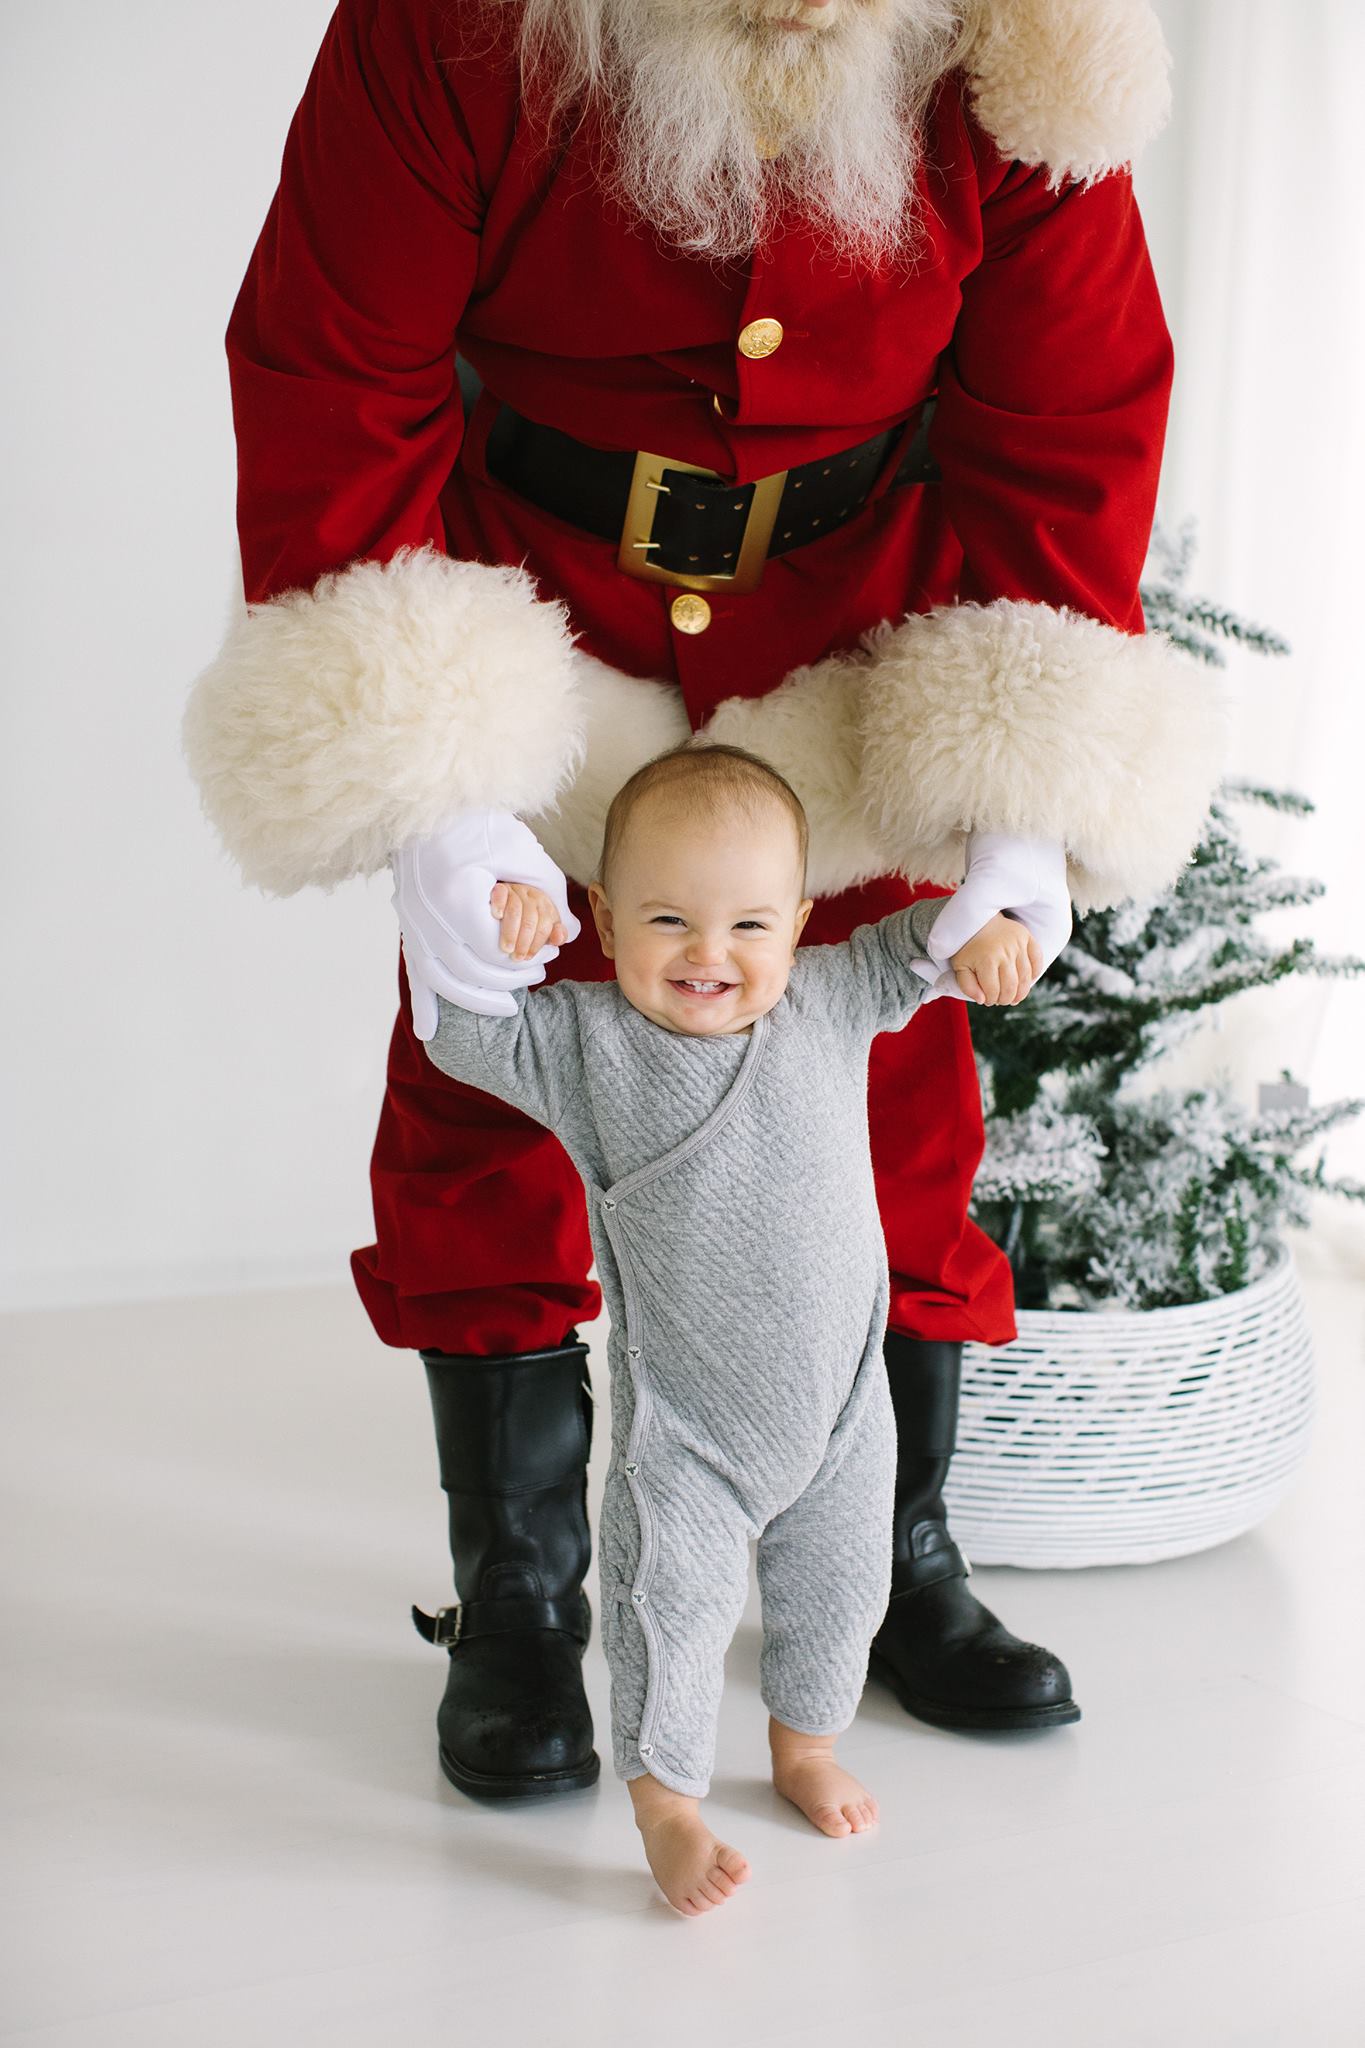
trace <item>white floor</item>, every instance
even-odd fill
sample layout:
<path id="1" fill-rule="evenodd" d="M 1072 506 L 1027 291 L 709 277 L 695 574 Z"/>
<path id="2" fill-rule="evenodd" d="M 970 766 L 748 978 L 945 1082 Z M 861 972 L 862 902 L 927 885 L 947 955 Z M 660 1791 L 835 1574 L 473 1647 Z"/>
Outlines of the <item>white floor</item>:
<path id="1" fill-rule="evenodd" d="M 1068 1657 L 1086 1715 L 1079 1727 L 1030 1738 L 974 1739 L 929 1731 L 871 1689 L 844 1752 L 881 1797 L 882 1827 L 857 1841 L 819 1839 L 765 1787 L 753 1607 L 732 1649 L 714 1813 L 756 1872 L 737 1900 L 697 1922 L 675 1917 L 651 1888 L 619 1784 L 517 1811 L 469 1805 L 438 1775 L 431 1724 L 445 1663 L 411 1632 L 406 1607 L 448 1598 L 442 1511 L 421 1366 L 375 1345 L 344 1288 L 13 1317 L 0 1323 L 5 1365 L 7 1769 L 3 2038 L 49 2048 L 366 2048 L 606 2044 L 922 2042 L 933 2048 L 1365 2043 L 1365 1289 L 1321 1275 L 1308 1281 L 1323 1376 L 1322 1420 L 1307 1473 L 1264 1529 L 1218 1551 L 1138 1571 L 977 1575 L 986 1600 Z M 586 1667 L 599 1731 L 606 1732 L 605 1672 L 595 1640 Z"/>

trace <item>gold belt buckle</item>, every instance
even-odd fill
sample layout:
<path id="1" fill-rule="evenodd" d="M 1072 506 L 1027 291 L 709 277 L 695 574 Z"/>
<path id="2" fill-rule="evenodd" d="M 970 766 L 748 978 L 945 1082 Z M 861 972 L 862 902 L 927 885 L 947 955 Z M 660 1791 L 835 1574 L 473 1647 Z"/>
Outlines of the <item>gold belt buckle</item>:
<path id="1" fill-rule="evenodd" d="M 760 582 L 787 475 L 785 469 L 756 480 L 734 572 L 691 574 L 653 564 L 649 551 L 662 545 L 651 537 L 659 497 L 673 489 L 662 482 L 665 469 L 724 482 L 717 471 L 640 450 L 636 458 L 618 555 L 618 567 L 631 576 L 689 590 L 742 594 L 755 590 Z"/>

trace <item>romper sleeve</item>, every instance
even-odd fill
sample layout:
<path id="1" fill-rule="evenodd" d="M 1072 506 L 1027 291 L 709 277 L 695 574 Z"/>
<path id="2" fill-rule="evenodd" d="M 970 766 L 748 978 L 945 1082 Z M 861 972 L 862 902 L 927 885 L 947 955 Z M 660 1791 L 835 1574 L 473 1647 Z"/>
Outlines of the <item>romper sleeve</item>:
<path id="1" fill-rule="evenodd" d="M 561 983 L 532 995 L 524 989 L 515 992 L 516 1012 L 511 1018 L 481 1015 L 438 998 L 438 1024 L 435 1036 L 425 1045 L 429 1058 L 442 1072 L 507 1103 L 554 1131 L 581 1088 L 583 1069 L 578 1016 L 571 984 Z"/>
<path id="2" fill-rule="evenodd" d="M 858 927 L 845 942 L 799 949 L 788 987 L 799 1005 L 818 1005 L 819 1010 L 861 1038 L 903 1028 L 918 1007 L 937 992 L 929 975 L 941 979 L 941 964 L 934 961 L 930 948 L 932 928 L 950 898 L 925 898 L 876 922 Z"/>

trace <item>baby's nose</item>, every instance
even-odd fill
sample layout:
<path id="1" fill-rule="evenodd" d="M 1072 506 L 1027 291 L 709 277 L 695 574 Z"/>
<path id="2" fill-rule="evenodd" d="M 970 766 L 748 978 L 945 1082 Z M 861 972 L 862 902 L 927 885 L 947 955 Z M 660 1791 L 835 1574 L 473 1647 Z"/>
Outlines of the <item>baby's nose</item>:
<path id="1" fill-rule="evenodd" d="M 718 964 L 724 961 L 728 952 L 728 944 L 724 936 L 714 936 L 698 935 L 690 943 L 687 950 L 689 960 L 699 964 Z"/>

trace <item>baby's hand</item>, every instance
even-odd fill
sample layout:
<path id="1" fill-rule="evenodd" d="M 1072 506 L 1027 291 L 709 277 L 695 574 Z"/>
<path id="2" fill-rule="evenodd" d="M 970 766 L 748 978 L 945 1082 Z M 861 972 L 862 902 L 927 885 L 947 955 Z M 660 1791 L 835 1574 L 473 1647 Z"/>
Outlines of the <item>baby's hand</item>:
<path id="1" fill-rule="evenodd" d="M 489 901 L 492 914 L 501 921 L 500 944 L 502 951 L 522 960 L 530 958 L 546 946 L 560 946 L 568 941 L 568 933 L 551 898 L 542 890 L 531 884 L 499 881 L 492 890 Z"/>
<path id="2" fill-rule="evenodd" d="M 949 960 L 961 989 L 968 999 L 989 1004 L 1013 1005 L 1023 1000 L 1043 970 L 1043 953 L 1037 941 L 1022 922 L 998 912 Z"/>

